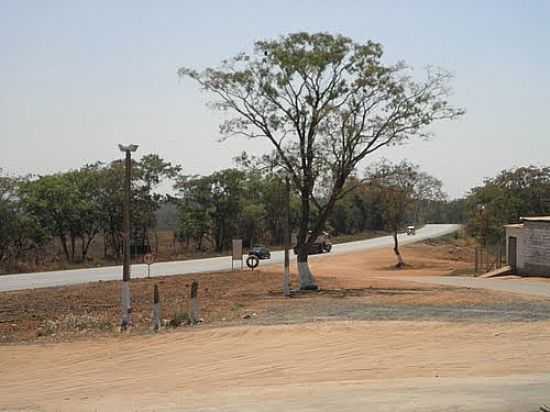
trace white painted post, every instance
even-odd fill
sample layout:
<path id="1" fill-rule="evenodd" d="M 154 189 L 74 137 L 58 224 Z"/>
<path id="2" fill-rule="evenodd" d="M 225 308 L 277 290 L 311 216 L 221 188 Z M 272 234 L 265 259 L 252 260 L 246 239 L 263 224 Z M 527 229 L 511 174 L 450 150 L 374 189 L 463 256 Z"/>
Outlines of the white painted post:
<path id="1" fill-rule="evenodd" d="M 130 292 L 129 285 L 129 281 L 123 281 L 121 288 L 121 316 L 122 320 L 121 325 L 121 330 L 125 330 L 132 325 L 132 321 L 131 314 L 132 313 Z"/>
<path id="2" fill-rule="evenodd" d="M 198 298 L 198 282 L 194 280 L 193 281 L 191 285 L 191 320 L 193 324 L 198 323 L 200 319 L 199 311 Z"/>
<path id="3" fill-rule="evenodd" d="M 161 325 L 160 320 L 161 315 L 160 300 L 158 285 L 156 283 L 154 286 L 153 315 L 153 328 L 154 332 L 159 330 Z"/>

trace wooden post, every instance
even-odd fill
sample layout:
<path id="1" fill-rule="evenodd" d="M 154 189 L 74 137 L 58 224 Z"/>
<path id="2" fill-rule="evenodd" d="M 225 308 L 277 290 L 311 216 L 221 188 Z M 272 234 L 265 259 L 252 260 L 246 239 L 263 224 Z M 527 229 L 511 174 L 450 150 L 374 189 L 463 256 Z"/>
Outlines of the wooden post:
<path id="1" fill-rule="evenodd" d="M 193 280 L 192 284 L 191 285 L 191 322 L 194 324 L 199 322 L 200 316 L 199 318 L 198 294 L 198 287 L 199 285 L 197 281 Z"/>
<path id="2" fill-rule="evenodd" d="M 478 274 L 479 272 L 479 248 L 476 247 L 475 250 L 475 273 Z"/>
<path id="3" fill-rule="evenodd" d="M 159 289 L 157 284 L 155 284 L 154 287 L 153 311 L 153 330 L 157 332 L 160 328 L 161 324 L 160 322 L 161 312 L 160 304 Z"/>

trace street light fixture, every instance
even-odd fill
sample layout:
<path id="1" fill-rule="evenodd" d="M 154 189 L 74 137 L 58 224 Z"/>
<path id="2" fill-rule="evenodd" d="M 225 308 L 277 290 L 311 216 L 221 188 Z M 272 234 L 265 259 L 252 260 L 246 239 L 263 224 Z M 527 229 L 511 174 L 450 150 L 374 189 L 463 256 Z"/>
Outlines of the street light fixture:
<path id="1" fill-rule="evenodd" d="M 119 144 L 118 146 L 121 152 L 125 153 L 125 193 L 123 209 L 123 281 L 121 291 L 121 316 L 122 314 L 121 329 L 126 330 L 132 323 L 131 316 L 132 311 L 129 284 L 130 276 L 130 204 L 131 182 L 131 154 L 137 150 L 138 145 L 132 144 L 126 146 Z"/>

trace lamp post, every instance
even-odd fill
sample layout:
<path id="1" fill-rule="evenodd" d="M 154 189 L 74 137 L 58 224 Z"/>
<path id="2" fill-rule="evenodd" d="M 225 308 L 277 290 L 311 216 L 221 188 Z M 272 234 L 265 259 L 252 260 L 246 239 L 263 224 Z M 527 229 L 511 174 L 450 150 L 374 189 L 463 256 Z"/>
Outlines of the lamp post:
<path id="1" fill-rule="evenodd" d="M 130 275 L 130 206 L 131 184 L 131 153 L 137 151 L 138 145 L 131 144 L 126 146 L 119 144 L 119 148 L 121 152 L 125 153 L 125 180 L 124 184 L 125 192 L 123 207 L 123 281 L 121 289 L 121 330 L 125 330 L 132 324 L 131 315 L 132 311 L 129 285 Z"/>

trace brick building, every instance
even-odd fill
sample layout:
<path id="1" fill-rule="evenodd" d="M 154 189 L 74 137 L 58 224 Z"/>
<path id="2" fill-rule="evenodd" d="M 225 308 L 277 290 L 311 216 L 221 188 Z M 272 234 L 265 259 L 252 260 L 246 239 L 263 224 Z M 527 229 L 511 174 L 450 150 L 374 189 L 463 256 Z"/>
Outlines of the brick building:
<path id="1" fill-rule="evenodd" d="M 541 217 L 529 217 L 521 218 L 522 224 L 505 225 L 506 235 L 506 240 L 507 262 L 511 266 L 514 273 L 525 275 L 539 275 L 550 276 L 550 216 L 545 216 Z"/>

